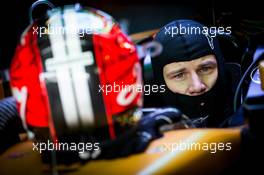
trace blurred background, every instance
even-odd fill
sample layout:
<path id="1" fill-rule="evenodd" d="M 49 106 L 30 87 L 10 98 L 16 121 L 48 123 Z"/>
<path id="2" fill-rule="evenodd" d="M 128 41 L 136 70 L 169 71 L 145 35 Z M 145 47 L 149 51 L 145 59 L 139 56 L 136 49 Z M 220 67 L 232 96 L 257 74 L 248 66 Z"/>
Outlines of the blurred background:
<path id="1" fill-rule="evenodd" d="M 159 28 L 171 21 L 177 19 L 186 18 L 196 20 L 209 26 L 232 26 L 232 33 L 236 38 L 240 46 L 237 50 L 233 51 L 236 55 L 242 54 L 243 51 L 247 44 L 247 38 L 252 37 L 262 41 L 264 40 L 259 34 L 264 32 L 264 21 L 263 8 L 260 2 L 255 1 L 231 2 L 227 0 L 223 0 L 219 1 L 215 0 L 183 0 L 181 1 L 165 0 L 85 0 L 50 0 L 55 6 L 59 6 L 67 4 L 72 4 L 78 2 L 85 6 L 93 7 L 106 12 L 113 16 L 121 25 L 122 29 L 128 34 L 132 34 Z M 0 11 L 1 23 L 0 62 L 0 70 L 7 69 L 13 56 L 15 47 L 19 39 L 21 34 L 29 24 L 29 9 L 34 0 L 9 0 L 1 4 L 1 13 Z M 38 13 L 43 13 L 40 9 Z"/>

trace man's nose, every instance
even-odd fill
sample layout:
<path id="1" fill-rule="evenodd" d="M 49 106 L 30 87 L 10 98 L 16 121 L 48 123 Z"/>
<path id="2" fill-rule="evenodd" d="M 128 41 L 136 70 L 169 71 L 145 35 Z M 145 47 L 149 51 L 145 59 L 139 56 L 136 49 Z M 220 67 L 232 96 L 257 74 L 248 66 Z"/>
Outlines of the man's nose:
<path id="1" fill-rule="evenodd" d="M 189 88 L 189 94 L 194 95 L 198 95 L 202 93 L 206 90 L 206 88 L 205 84 L 201 81 L 200 77 L 195 73 L 194 72 L 191 76 L 191 84 Z"/>

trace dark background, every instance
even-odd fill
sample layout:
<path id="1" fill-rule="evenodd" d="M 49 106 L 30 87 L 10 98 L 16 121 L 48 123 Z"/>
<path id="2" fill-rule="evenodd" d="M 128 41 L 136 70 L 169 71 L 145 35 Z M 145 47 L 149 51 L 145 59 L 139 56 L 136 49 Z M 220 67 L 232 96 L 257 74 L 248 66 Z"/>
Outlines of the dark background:
<path id="1" fill-rule="evenodd" d="M 184 0 L 180 1 L 166 0 L 104 0 L 81 0 L 77 1 L 67 0 L 49 0 L 56 6 L 80 2 L 82 5 L 96 8 L 106 12 L 114 17 L 118 21 L 126 21 L 128 34 L 140 32 L 152 29 L 159 28 L 172 20 L 184 18 L 193 19 L 210 26 L 232 26 L 232 33 L 238 37 L 241 44 L 243 46 L 244 38 L 248 35 L 253 35 L 259 32 L 263 32 L 264 21 L 263 8 L 261 3 L 253 0 L 249 1 L 232 2 L 225 0 L 220 1 L 214 0 Z M 0 29 L 1 33 L 0 50 L 0 69 L 6 69 L 9 65 L 14 52 L 15 47 L 19 40 L 21 34 L 28 25 L 29 23 L 29 9 L 34 0 L 7 0 L 9 1 L 2 2 L 0 8 L 1 25 Z"/>

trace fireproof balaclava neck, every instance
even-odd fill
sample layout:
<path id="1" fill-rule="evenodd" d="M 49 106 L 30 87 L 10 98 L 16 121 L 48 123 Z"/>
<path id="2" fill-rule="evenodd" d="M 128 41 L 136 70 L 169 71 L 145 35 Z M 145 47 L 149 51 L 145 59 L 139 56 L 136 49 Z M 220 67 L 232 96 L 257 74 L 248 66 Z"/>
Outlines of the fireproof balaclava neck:
<path id="1" fill-rule="evenodd" d="M 218 42 L 216 37 L 211 36 L 207 27 L 197 22 L 190 20 L 175 20 L 162 28 L 155 37 L 155 40 L 161 43 L 163 47 L 162 53 L 157 57 L 151 59 L 154 76 L 158 84 L 164 84 L 166 88 L 165 92 L 161 94 L 164 105 L 176 107 L 189 117 L 194 119 L 199 118 L 206 118 L 206 126 L 216 127 L 232 112 L 226 107 L 228 104 L 228 99 L 230 95 L 228 90 L 224 63 L 224 59 L 221 53 Z M 207 92 L 198 96 L 191 96 L 174 93 L 167 88 L 163 76 L 163 67 L 168 64 L 175 62 L 188 61 L 196 59 L 211 54 L 215 55 L 218 66 L 218 77 L 214 86 Z"/>

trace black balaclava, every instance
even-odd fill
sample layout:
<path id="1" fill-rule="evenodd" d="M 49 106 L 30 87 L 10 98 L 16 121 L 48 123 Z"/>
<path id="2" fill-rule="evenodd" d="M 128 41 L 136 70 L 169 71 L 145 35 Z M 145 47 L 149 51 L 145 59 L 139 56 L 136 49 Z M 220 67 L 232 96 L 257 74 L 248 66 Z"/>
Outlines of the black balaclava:
<path id="1" fill-rule="evenodd" d="M 189 117 L 195 119 L 206 119 L 203 125 L 210 127 L 217 127 L 220 123 L 224 121 L 226 117 L 232 113 L 227 106 L 230 105 L 228 98 L 231 96 L 227 86 L 226 73 L 224 64 L 224 59 L 221 53 L 218 42 L 216 37 L 211 37 L 209 32 L 206 33 L 206 27 L 200 23 L 190 20 L 175 20 L 162 28 L 155 37 L 155 40 L 161 43 L 163 47 L 163 51 L 158 57 L 152 58 L 152 64 L 154 76 L 158 84 L 164 84 L 166 88 L 166 92 L 161 94 L 165 106 L 172 106 L 176 107 Z M 174 93 L 168 89 L 163 77 L 163 67 L 168 64 L 173 62 L 190 61 L 210 54 L 215 55 L 218 66 L 218 77 L 214 86 L 207 92 L 198 96 L 191 96 Z"/>

